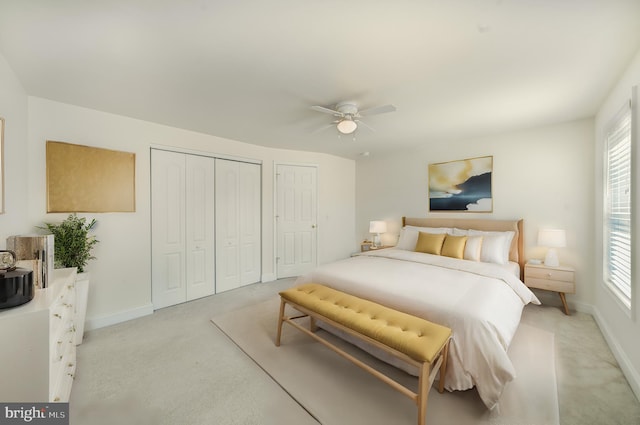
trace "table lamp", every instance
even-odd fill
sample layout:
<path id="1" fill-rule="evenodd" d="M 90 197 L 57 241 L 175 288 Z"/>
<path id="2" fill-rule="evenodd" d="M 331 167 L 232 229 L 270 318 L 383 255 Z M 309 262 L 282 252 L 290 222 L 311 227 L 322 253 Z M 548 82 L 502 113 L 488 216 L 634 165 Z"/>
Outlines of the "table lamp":
<path id="1" fill-rule="evenodd" d="M 547 247 L 548 249 L 544 262 L 545 266 L 554 267 L 560 266 L 556 250 L 555 248 L 566 247 L 566 234 L 564 229 L 540 229 L 538 235 L 538 245 L 540 246 Z"/>
<path id="2" fill-rule="evenodd" d="M 380 233 L 385 233 L 387 230 L 386 221 L 370 221 L 370 225 L 369 230 L 370 233 L 374 234 L 372 248 L 377 248 L 381 246 L 380 237 Z"/>

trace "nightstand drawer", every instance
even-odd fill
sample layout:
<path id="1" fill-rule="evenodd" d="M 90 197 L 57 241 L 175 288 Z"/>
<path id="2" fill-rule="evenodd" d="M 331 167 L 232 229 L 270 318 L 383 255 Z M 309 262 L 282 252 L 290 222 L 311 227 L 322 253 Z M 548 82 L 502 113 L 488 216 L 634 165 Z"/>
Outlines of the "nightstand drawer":
<path id="1" fill-rule="evenodd" d="M 574 282 L 574 272 L 569 270 L 562 270 L 546 268 L 538 268 L 529 266 L 525 268 L 525 277 L 527 280 L 532 279 L 542 279 L 558 281 L 570 282 Z"/>
<path id="2" fill-rule="evenodd" d="M 525 277 L 525 282 L 528 287 L 566 293 L 575 293 L 575 285 L 573 281 L 569 282 L 565 281 L 553 280 L 536 278 L 530 277 Z"/>

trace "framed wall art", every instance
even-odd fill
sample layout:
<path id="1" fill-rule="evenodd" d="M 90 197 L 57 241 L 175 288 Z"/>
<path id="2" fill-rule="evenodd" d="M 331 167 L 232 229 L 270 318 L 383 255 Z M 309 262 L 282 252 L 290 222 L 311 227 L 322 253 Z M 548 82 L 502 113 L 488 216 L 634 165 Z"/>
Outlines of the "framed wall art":
<path id="1" fill-rule="evenodd" d="M 53 141 L 47 141 L 46 148 L 47 198 L 47 212 L 135 212 L 135 154 L 126 152 Z"/>
<path id="2" fill-rule="evenodd" d="M 492 212 L 493 208 L 492 187 L 493 156 L 482 157 L 439 163 L 429 164 L 429 186 L 428 190 L 429 204 L 429 210 L 433 212 Z"/>

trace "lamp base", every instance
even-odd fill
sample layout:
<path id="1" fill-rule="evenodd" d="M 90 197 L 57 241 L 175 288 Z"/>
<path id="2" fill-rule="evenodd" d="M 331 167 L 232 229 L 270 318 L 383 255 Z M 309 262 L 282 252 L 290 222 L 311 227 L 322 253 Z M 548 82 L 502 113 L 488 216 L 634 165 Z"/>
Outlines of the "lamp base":
<path id="1" fill-rule="evenodd" d="M 379 234 L 375 234 L 373 238 L 373 241 L 372 248 L 377 248 L 381 246 L 380 236 Z"/>
<path id="2" fill-rule="evenodd" d="M 549 248 L 545 257 L 544 265 L 548 267 L 558 267 L 559 265 L 559 261 L 556 250 L 553 248 Z"/>

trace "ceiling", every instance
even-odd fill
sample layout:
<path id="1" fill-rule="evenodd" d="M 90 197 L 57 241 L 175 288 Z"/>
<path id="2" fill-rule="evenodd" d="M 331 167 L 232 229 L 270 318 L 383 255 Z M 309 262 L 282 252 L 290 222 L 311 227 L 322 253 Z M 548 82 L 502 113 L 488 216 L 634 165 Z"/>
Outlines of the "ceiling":
<path id="1" fill-rule="evenodd" d="M 327 153 L 355 159 L 364 151 L 381 156 L 395 150 L 552 124 L 593 116 L 612 87 L 640 47 L 640 1 L 636 0 L 321 0 L 1 0 L 0 5 L 0 51 L 30 95 L 265 146 Z M 372 116 L 364 120 L 375 132 L 361 126 L 353 136 L 339 136 L 334 128 L 315 131 L 331 122 L 334 117 L 309 109 L 313 104 L 331 108 L 341 101 L 353 101 L 363 109 L 386 104 L 396 105 L 396 112 Z"/>

